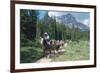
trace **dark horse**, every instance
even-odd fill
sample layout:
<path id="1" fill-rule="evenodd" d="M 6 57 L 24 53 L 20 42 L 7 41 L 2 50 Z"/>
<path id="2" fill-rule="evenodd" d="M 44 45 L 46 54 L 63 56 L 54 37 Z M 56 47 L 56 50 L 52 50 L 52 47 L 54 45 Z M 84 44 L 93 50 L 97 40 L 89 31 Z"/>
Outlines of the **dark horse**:
<path id="1" fill-rule="evenodd" d="M 49 41 L 45 39 L 43 39 L 43 45 L 44 49 L 43 47 L 44 51 L 43 49 L 44 53 L 44 56 L 48 57 L 49 55 L 50 53 L 51 55 L 51 51 L 50 47 L 51 49 L 50 41 Z"/>

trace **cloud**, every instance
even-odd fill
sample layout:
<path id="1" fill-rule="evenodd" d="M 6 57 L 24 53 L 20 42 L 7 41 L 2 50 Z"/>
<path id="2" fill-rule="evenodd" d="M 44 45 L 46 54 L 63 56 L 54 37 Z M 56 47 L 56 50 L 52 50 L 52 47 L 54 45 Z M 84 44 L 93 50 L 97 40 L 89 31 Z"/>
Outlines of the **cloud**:
<path id="1" fill-rule="evenodd" d="M 83 24 L 85 24 L 87 26 L 89 26 L 90 22 L 89 23 L 89 19 L 85 19 L 83 20 Z"/>
<path id="2" fill-rule="evenodd" d="M 48 14 L 50 17 L 55 16 L 61 16 L 67 14 L 67 12 L 59 12 L 49 11 Z"/>

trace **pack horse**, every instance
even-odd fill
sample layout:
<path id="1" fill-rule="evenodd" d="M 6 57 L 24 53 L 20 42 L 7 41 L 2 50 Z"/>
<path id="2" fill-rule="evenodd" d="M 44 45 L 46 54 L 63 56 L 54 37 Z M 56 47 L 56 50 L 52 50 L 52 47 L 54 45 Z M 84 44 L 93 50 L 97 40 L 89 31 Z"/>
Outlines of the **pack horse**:
<path id="1" fill-rule="evenodd" d="M 50 40 L 48 33 L 44 33 L 44 37 L 42 38 L 41 39 L 41 43 L 43 46 L 44 56 L 48 58 L 49 57 L 52 55 L 59 54 L 60 52 L 64 52 L 65 51 L 63 47 L 64 45 L 64 41 L 60 40 L 61 41 L 57 40 Z"/>

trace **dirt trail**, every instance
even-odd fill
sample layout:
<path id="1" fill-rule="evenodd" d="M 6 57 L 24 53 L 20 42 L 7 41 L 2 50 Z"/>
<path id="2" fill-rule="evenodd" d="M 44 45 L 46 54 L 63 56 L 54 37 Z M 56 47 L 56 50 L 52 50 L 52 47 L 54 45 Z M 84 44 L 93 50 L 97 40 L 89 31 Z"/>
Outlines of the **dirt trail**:
<path id="1" fill-rule="evenodd" d="M 51 62 L 51 59 L 49 58 L 44 58 L 46 57 L 42 58 L 41 59 L 36 62 L 38 63 L 46 63 Z"/>
<path id="2" fill-rule="evenodd" d="M 52 61 L 52 59 L 44 57 L 42 58 L 41 59 L 36 62 L 38 63 L 47 63 Z M 67 47 L 67 43 L 65 43 L 63 47 L 63 48 Z M 66 50 L 64 49 L 60 50 L 60 51 L 64 52 Z"/>

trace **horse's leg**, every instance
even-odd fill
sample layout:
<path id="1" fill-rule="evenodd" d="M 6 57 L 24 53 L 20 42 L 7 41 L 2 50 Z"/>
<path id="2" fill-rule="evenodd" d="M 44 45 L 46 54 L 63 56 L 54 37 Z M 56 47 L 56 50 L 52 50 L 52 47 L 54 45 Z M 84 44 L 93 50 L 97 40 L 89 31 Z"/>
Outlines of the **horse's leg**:
<path id="1" fill-rule="evenodd" d="M 45 56 L 47 59 L 49 55 L 49 51 L 46 47 L 45 52 Z"/>
<path id="2" fill-rule="evenodd" d="M 49 48 L 49 55 L 51 58 L 52 55 L 51 48 Z"/>
<path id="3" fill-rule="evenodd" d="M 44 56 L 45 58 L 47 54 L 46 53 L 46 49 L 44 49 Z"/>

